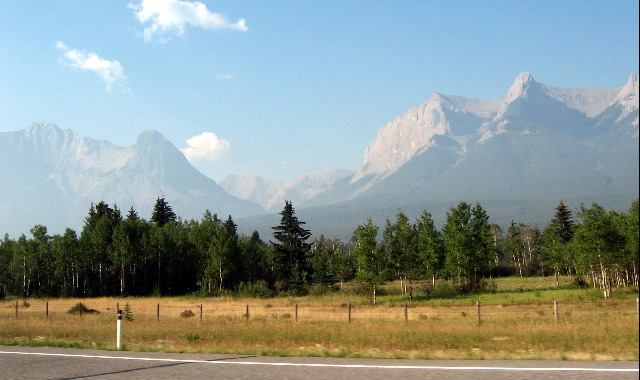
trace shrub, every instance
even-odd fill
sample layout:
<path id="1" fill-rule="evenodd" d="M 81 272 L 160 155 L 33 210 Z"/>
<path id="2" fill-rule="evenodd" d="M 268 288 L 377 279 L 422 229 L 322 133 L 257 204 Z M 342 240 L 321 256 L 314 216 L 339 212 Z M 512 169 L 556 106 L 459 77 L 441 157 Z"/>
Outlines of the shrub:
<path id="1" fill-rule="evenodd" d="M 77 304 L 70 308 L 67 312 L 67 313 L 72 314 L 82 315 L 83 314 L 95 314 L 100 313 L 98 310 L 94 309 L 90 309 L 86 307 L 83 303 L 77 303 Z"/>
<path id="2" fill-rule="evenodd" d="M 123 318 L 124 320 L 133 321 L 133 314 L 130 306 L 127 302 L 123 310 Z"/>
<path id="3" fill-rule="evenodd" d="M 580 276 L 576 276 L 573 280 L 573 284 L 575 287 L 582 288 L 588 288 L 589 286 L 589 284 L 585 280 L 584 278 Z"/>
<path id="4" fill-rule="evenodd" d="M 195 313 L 193 311 L 189 310 L 184 310 L 180 315 L 180 317 L 185 318 L 190 318 L 195 316 Z"/>
<path id="5" fill-rule="evenodd" d="M 268 286 L 267 282 L 263 280 L 260 280 L 255 282 L 242 282 L 236 287 L 236 291 L 237 295 L 243 297 L 247 297 L 268 298 L 273 297 L 273 292 Z"/>

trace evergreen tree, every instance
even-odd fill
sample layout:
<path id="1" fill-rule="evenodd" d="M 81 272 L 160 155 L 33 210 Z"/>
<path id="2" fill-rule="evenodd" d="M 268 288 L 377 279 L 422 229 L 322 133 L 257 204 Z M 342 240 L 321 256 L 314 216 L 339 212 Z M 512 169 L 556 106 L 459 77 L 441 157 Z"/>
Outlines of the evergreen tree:
<path id="1" fill-rule="evenodd" d="M 564 204 L 562 199 L 556 209 L 555 218 L 550 221 L 554 229 L 555 229 L 563 244 L 566 244 L 571 241 L 573 234 L 573 227 L 574 223 L 572 217 L 572 213 L 565 204 Z"/>
<path id="2" fill-rule="evenodd" d="M 177 218 L 176 214 L 172 210 L 171 206 L 166 202 L 164 198 L 158 197 L 156 202 L 154 206 L 153 212 L 151 217 L 151 221 L 160 227 L 164 226 L 167 222 L 176 222 Z"/>
<path id="3" fill-rule="evenodd" d="M 556 208 L 555 217 L 548 223 L 543 232 L 543 240 L 541 260 L 545 266 L 553 268 L 557 285 L 559 285 L 559 276 L 561 271 L 565 270 L 571 273 L 571 268 L 575 267 L 575 260 L 572 253 L 570 244 L 573 234 L 573 225 L 572 214 L 562 200 Z"/>
<path id="4" fill-rule="evenodd" d="M 306 223 L 301 221 L 295 216 L 295 212 L 291 202 L 285 200 L 285 205 L 281 214 L 281 221 L 279 226 L 273 227 L 273 236 L 277 242 L 271 242 L 275 249 L 274 266 L 276 278 L 282 285 L 283 289 L 299 294 L 307 292 L 308 286 L 312 272 L 307 255 L 310 250 L 311 244 L 306 242 L 311 236 L 310 231 L 301 227 Z"/>
<path id="5" fill-rule="evenodd" d="M 136 210 L 132 206 L 129 211 L 128 211 L 126 220 L 129 221 L 133 221 L 138 220 L 140 219 L 138 214 Z"/>

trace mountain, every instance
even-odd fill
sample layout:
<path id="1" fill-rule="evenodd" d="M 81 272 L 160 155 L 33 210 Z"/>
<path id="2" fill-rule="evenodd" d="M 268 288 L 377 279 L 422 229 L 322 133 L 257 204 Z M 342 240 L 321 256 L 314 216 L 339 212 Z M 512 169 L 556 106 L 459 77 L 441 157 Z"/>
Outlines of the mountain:
<path id="1" fill-rule="evenodd" d="M 257 204 L 229 195 L 212 180 L 194 169 L 180 151 L 157 131 L 149 130 L 142 132 L 134 146 L 124 147 L 80 136 L 73 130 L 62 130 L 53 124 L 45 122 L 39 122 L 22 131 L 0 133 L 0 170 L 4 178 L 0 185 L 0 231 L 12 234 L 27 232 L 35 224 L 45 225 L 53 232 L 58 232 L 67 227 L 80 229 L 91 205 L 103 200 L 112 206 L 116 204 L 124 215 L 131 206 L 143 217 L 149 218 L 157 197 L 164 197 L 177 215 L 185 219 L 199 219 L 207 208 L 221 215 L 244 216 L 264 213 L 264 209 Z"/>
<path id="2" fill-rule="evenodd" d="M 530 73 L 525 72 L 518 75 L 504 98 L 486 101 L 459 96 L 434 93 L 424 104 L 410 109 L 380 129 L 376 138 L 366 150 L 364 160 L 353 175 L 339 180 L 328 190 L 305 202 L 306 208 L 297 211 L 313 232 L 346 237 L 369 217 L 382 227 L 386 218 L 393 219 L 399 208 L 415 219 L 424 209 L 432 213 L 437 223 L 444 223 L 448 209 L 461 201 L 481 202 L 494 222 L 506 227 L 513 220 L 543 227 L 552 218 L 555 207 L 561 199 L 575 209 L 583 202 L 588 205 L 595 201 L 605 207 L 625 211 L 638 196 L 639 171 L 638 158 L 638 75 L 633 73 L 623 87 L 608 89 L 586 88 L 559 88 L 537 82 Z M 246 220 L 255 229 L 265 217 Z"/>
<path id="3" fill-rule="evenodd" d="M 624 87 L 607 89 L 589 88 L 560 88 L 537 82 L 530 73 L 520 73 L 502 99 L 485 100 L 435 93 L 423 104 L 410 109 L 381 128 L 375 139 L 365 151 L 363 162 L 354 172 L 342 169 L 301 176 L 290 182 L 272 181 L 259 176 L 232 176 L 217 184 L 194 169 L 179 150 L 156 131 L 144 131 L 134 146 L 124 147 L 79 136 L 74 131 L 61 129 L 50 123 L 36 123 L 22 131 L 0 133 L 0 231 L 12 234 L 27 232 L 34 224 L 43 224 L 56 233 L 65 227 L 80 228 L 91 204 L 103 200 L 125 212 L 132 206 L 145 218 L 149 218 L 157 197 L 164 197 L 182 219 L 200 218 L 206 208 L 222 216 L 232 215 L 241 233 L 249 234 L 255 229 L 268 240 L 284 200 L 292 201 L 297 215 L 315 235 L 348 238 L 358 225 L 370 218 L 381 227 L 401 209 L 412 219 L 426 209 L 440 226 L 444 223 L 447 211 L 461 201 L 481 202 L 494 222 L 506 228 L 511 220 L 543 227 L 553 216 L 556 205 L 562 200 L 572 208 L 596 202 L 609 209 L 624 211 L 639 194 L 639 148 L 638 74 L 631 74 Z"/>
<path id="4" fill-rule="evenodd" d="M 317 174 L 313 173 L 303 175 L 289 182 L 283 181 L 275 181 L 267 179 L 258 175 L 231 175 L 220 181 L 219 185 L 227 192 L 242 199 L 249 200 L 259 204 L 269 211 L 274 212 L 279 212 L 282 208 L 286 199 L 299 207 L 304 207 L 305 203 L 319 194 L 330 190 L 337 181 L 353 174 L 353 170 L 343 169 L 338 168 Z"/>

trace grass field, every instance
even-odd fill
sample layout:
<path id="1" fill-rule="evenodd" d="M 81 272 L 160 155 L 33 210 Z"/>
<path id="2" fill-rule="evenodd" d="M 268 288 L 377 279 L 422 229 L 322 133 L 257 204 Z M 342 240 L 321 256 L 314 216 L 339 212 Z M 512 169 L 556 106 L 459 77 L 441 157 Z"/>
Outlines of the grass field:
<path id="1" fill-rule="evenodd" d="M 33 345 L 115 349 L 116 308 L 129 306 L 133 320 L 123 320 L 123 342 L 126 350 L 147 351 L 229 353 L 249 355 L 358 357 L 367 358 L 604 360 L 638 360 L 638 327 L 637 290 L 615 288 L 613 299 L 604 300 L 599 289 L 570 288 L 571 280 L 564 278 L 559 289 L 553 279 L 511 277 L 495 279 L 495 290 L 489 293 L 464 295 L 436 292 L 426 296 L 416 285 L 412 302 L 400 294 L 398 283 L 381 290 L 375 306 L 368 296 L 336 292 L 327 295 L 265 299 L 219 297 L 51 299 L 0 300 L 0 344 Z M 71 315 L 66 312 L 79 301 L 100 312 L 95 314 Z M 188 309 L 194 316 L 187 318 L 179 316 Z M 558 319 L 554 309 L 553 300 L 558 300 Z M 479 322 L 477 301 L 481 305 Z"/>

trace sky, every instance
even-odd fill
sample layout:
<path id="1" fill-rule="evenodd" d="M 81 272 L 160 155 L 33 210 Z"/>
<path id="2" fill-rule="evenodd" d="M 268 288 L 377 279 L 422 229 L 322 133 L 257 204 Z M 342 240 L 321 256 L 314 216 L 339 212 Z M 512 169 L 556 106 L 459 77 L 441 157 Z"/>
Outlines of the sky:
<path id="1" fill-rule="evenodd" d="M 529 71 L 536 81 L 558 87 L 620 88 L 639 67 L 639 15 L 638 0 L 545 0 L 427 1 L 409 0 L 237 1 L 123 0 L 0 0 L 0 132 L 23 130 L 35 121 L 48 121 L 84 136 L 124 146 L 134 145 L 140 132 L 155 128 L 182 151 L 194 166 L 217 182 L 231 174 L 258 174 L 273 180 L 288 181 L 307 173 L 318 173 L 335 168 L 357 169 L 379 129 L 410 108 L 424 103 L 434 92 L 490 100 L 504 97 L 520 72 Z"/>

